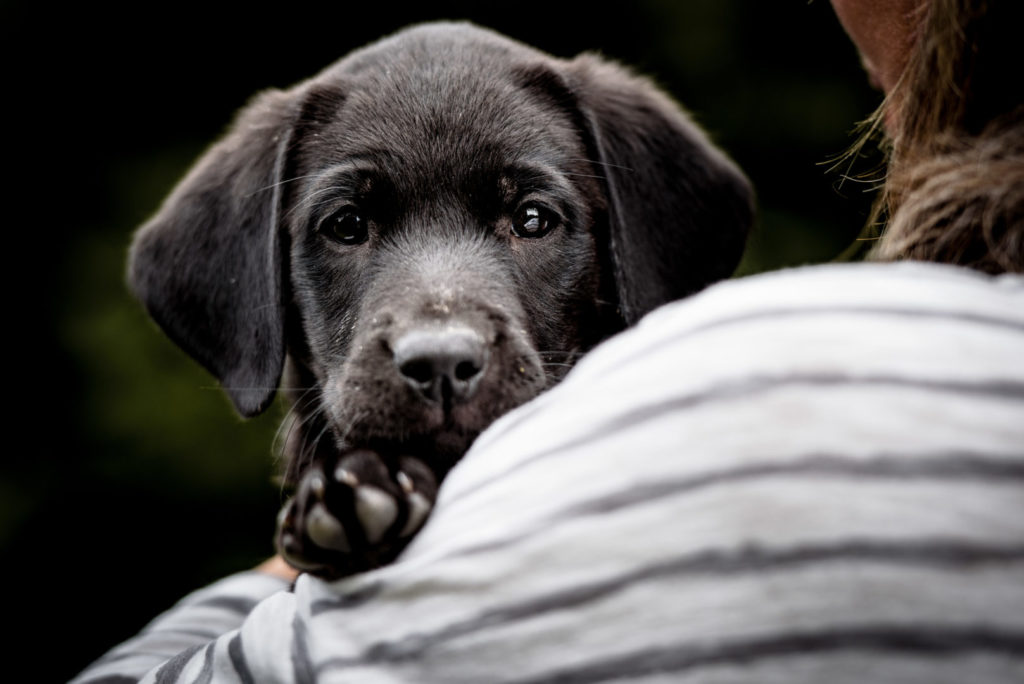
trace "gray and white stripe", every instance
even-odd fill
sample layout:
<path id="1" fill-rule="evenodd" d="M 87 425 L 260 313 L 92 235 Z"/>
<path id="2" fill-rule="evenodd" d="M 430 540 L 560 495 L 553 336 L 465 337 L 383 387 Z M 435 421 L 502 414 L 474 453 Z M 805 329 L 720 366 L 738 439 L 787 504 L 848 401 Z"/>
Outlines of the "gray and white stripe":
<path id="1" fill-rule="evenodd" d="M 663 308 L 584 359 L 561 385 L 493 425 L 446 481 L 432 519 L 397 564 L 332 584 L 302 576 L 293 593 L 279 593 L 261 602 L 239 627 L 208 644 L 182 641 L 180 655 L 150 669 L 145 681 L 284 682 L 864 682 L 1024 682 L 1024 279 L 921 264 L 859 265 L 799 269 L 723 283 L 689 300 Z M 130 658 L 143 644 L 128 642 L 84 674 L 141 676 L 145 670 Z M 182 624 L 192 624 L 189 612 L 244 605 L 210 600 L 178 607 Z"/>

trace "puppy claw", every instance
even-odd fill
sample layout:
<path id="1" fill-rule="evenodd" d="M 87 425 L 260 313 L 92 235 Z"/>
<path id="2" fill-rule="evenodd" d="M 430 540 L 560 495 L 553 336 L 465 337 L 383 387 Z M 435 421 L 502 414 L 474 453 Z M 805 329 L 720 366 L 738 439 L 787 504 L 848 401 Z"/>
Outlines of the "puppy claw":
<path id="1" fill-rule="evenodd" d="M 411 492 L 407 498 L 409 508 L 407 522 L 399 533 L 399 537 L 405 538 L 411 536 L 421 528 L 432 508 L 432 506 L 425 496 L 417 492 Z"/>
<path id="2" fill-rule="evenodd" d="M 289 501 L 286 505 L 282 507 L 277 516 L 276 522 L 278 530 L 289 530 L 293 528 L 292 520 L 293 502 Z"/>
<path id="3" fill-rule="evenodd" d="M 396 480 L 404 492 L 408 495 L 412 494 L 415 488 L 412 479 L 403 471 L 399 471 L 396 476 Z"/>
<path id="4" fill-rule="evenodd" d="M 355 495 L 355 510 L 357 517 L 363 528 L 367 543 L 372 544 L 378 544 L 399 515 L 398 504 L 391 495 L 376 487 L 365 485 L 357 488 Z"/>
<path id="5" fill-rule="evenodd" d="M 306 533 L 313 542 L 319 547 L 347 553 L 352 550 L 343 526 L 339 520 L 327 510 L 323 504 L 318 503 L 313 506 L 309 513 L 305 528 Z"/>
<path id="6" fill-rule="evenodd" d="M 325 493 L 325 485 L 323 479 L 318 476 L 312 476 L 309 480 L 309 488 L 311 493 L 318 499 L 323 500 Z"/>
<path id="7" fill-rule="evenodd" d="M 344 467 L 339 465 L 334 472 L 334 476 L 337 481 L 354 489 L 359 486 L 360 482 L 359 478 L 349 470 Z"/>

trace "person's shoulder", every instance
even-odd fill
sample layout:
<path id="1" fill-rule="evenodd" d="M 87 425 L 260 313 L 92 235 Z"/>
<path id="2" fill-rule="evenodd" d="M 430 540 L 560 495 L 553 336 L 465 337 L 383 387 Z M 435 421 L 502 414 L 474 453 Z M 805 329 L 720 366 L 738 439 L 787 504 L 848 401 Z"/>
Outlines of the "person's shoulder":
<path id="1" fill-rule="evenodd" d="M 643 325 L 660 325 L 660 319 L 667 317 L 715 317 L 745 311 L 765 317 L 775 312 L 794 310 L 812 311 L 861 306 L 875 306 L 895 309 L 902 305 L 923 306 L 933 310 L 972 307 L 979 309 L 1024 306 L 1024 276 L 1009 274 L 994 276 L 961 267 L 944 264 L 909 262 L 828 264 L 788 268 L 721 282 L 688 299 L 675 302 L 660 309 L 644 320 Z"/>
<path id="2" fill-rule="evenodd" d="M 607 375 L 614 367 L 658 367 L 661 378 L 670 376 L 672 367 L 691 380 L 715 369 L 729 377 L 811 367 L 854 372 L 875 365 L 883 359 L 909 367 L 930 358 L 940 366 L 967 347 L 979 353 L 968 365 L 983 365 L 1024 343 L 1024 277 L 1017 275 L 993 276 L 960 267 L 920 262 L 834 264 L 798 267 L 724 281 L 691 297 L 663 306 L 583 358 L 567 379 L 569 386 L 586 376 Z"/>

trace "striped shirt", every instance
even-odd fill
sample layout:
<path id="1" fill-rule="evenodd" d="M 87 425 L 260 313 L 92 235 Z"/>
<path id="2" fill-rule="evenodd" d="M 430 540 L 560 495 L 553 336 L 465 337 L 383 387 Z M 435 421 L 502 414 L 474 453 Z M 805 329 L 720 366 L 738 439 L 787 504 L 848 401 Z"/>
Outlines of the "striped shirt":
<path id="1" fill-rule="evenodd" d="M 245 572 L 192 595 L 79 676 L 76 682 L 413 682 L 538 684 L 560 682 L 842 683 L 889 682 L 969 684 L 1024 682 L 1024 277 L 993 277 L 945 266 L 906 263 L 839 265 L 795 269 L 721 283 L 685 301 L 664 307 L 585 357 L 559 386 L 496 422 L 448 477 L 430 521 L 397 563 L 331 584 L 303 575 L 289 593 L 273 578 Z"/>

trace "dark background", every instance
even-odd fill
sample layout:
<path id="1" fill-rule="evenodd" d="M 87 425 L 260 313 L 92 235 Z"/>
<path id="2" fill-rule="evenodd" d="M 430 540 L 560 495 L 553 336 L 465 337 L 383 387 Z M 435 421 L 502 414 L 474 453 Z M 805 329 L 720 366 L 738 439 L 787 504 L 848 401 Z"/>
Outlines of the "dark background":
<path id="1" fill-rule="evenodd" d="M 33 681 L 62 681 L 193 588 L 270 556 L 273 522 L 280 502 L 271 445 L 284 410 L 279 404 L 257 421 L 241 422 L 212 380 L 158 333 L 123 287 L 123 261 L 130 234 L 254 92 L 270 86 L 284 87 L 313 74 L 351 49 L 416 21 L 466 17 L 562 57 L 593 49 L 649 73 L 682 102 L 745 169 L 759 192 L 758 224 L 740 273 L 832 260 L 853 241 L 868 213 L 867 184 L 840 180 L 827 163 L 847 149 L 854 123 L 869 114 L 880 98 L 866 86 L 855 52 L 841 31 L 827 1 L 653 0 L 607 5 L 526 1 L 515 3 L 282 3 L 278 5 L 136 4 L 120 10 L 9 1 L 0 6 L 5 70 L 4 131 L 6 269 L 7 455 L 0 462 L 0 544 L 14 638 L 6 638 L 9 657 L 25 658 Z"/>

